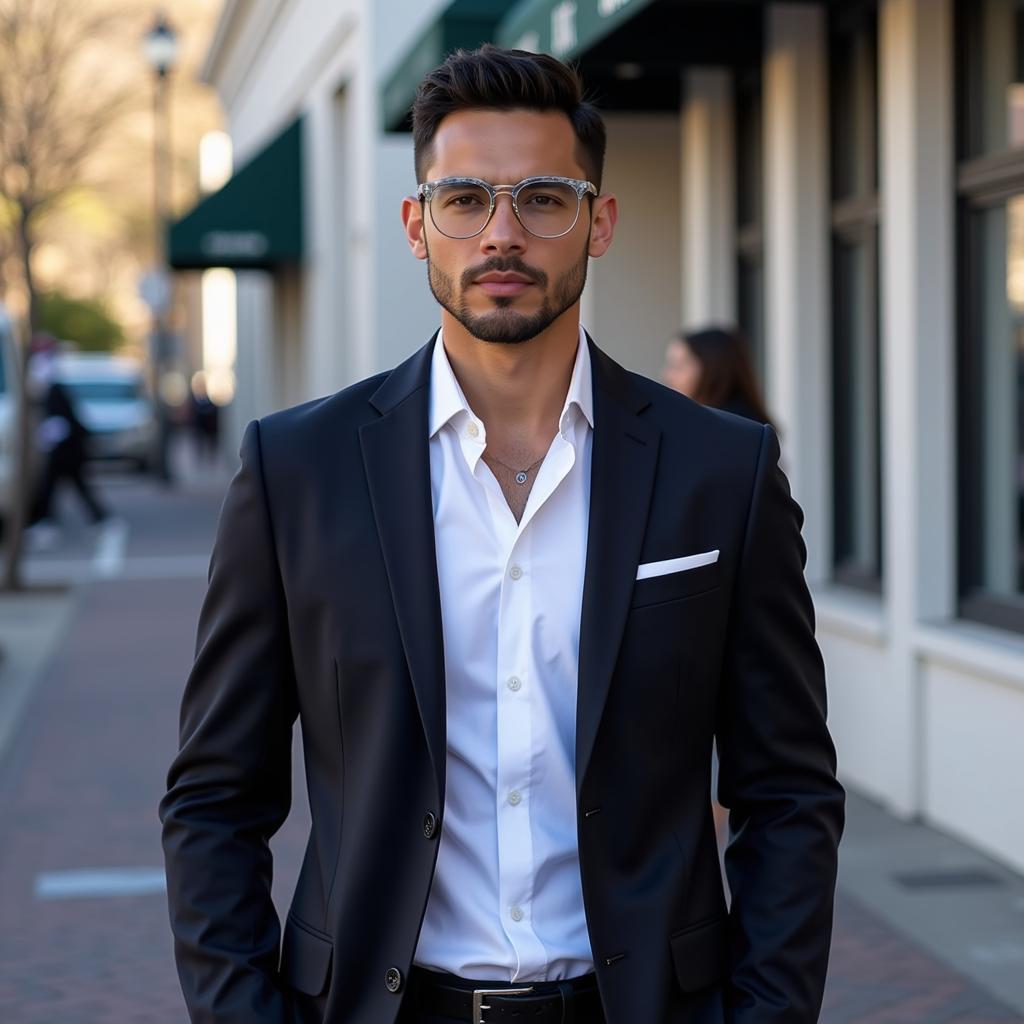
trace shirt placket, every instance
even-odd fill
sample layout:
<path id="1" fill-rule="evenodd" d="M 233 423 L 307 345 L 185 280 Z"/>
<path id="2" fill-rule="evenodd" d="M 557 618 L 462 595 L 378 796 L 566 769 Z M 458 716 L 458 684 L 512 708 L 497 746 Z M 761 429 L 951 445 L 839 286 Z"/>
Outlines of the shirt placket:
<path id="1" fill-rule="evenodd" d="M 548 954 L 533 925 L 535 862 L 533 840 L 531 779 L 543 776 L 543 751 L 535 746 L 539 696 L 537 664 L 531 646 L 534 601 L 538 598 L 530 556 L 534 532 L 530 521 L 573 467 L 576 448 L 563 435 L 557 436 L 536 480 L 535 489 L 521 522 L 517 524 L 499 487 L 480 458 L 487 442 L 483 424 L 470 417 L 459 432 L 463 454 L 472 473 L 486 494 L 502 573 L 498 608 L 496 694 L 497 738 L 495 794 L 498 848 L 499 912 L 502 926 L 517 961 L 510 981 L 525 976 L 543 980 L 548 969 Z"/>
<path id="2" fill-rule="evenodd" d="M 512 981 L 524 973 L 543 970 L 546 952 L 534 930 L 532 917 L 535 869 L 531 815 L 532 796 L 530 786 L 537 752 L 534 748 L 536 676 L 530 643 L 534 595 L 533 576 L 530 564 L 531 532 L 517 530 L 508 549 L 499 604 L 496 694 L 498 722 L 496 805 L 498 832 L 500 901 L 504 929 L 516 954 L 518 966 Z"/>

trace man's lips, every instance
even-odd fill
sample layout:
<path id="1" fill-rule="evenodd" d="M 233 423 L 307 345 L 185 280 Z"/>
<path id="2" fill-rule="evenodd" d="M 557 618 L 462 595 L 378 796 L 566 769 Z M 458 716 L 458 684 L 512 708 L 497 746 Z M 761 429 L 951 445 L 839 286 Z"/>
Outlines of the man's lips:
<path id="1" fill-rule="evenodd" d="M 476 279 L 474 283 L 478 285 L 485 293 L 495 296 L 508 296 L 520 294 L 534 284 L 531 280 L 520 274 L 491 272 Z"/>

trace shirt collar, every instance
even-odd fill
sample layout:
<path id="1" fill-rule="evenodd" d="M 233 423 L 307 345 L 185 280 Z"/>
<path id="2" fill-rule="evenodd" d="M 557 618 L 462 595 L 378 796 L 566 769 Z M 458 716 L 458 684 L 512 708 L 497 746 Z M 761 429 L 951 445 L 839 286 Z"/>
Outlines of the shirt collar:
<path id="1" fill-rule="evenodd" d="M 590 427 L 594 427 L 593 402 L 593 387 L 591 363 L 587 336 L 581 324 L 579 328 L 579 340 L 576 358 L 564 406 L 560 419 L 560 427 L 564 425 L 567 412 L 575 407 L 582 413 Z"/>
<path id="2" fill-rule="evenodd" d="M 429 415 L 429 437 L 433 437 L 445 424 L 462 415 L 476 418 L 472 411 L 456 378 L 444 348 L 443 331 L 439 329 L 434 346 L 431 365 Z M 594 424 L 593 409 L 593 390 L 591 364 L 587 339 L 584 329 L 580 326 L 577 352 L 566 398 L 559 420 L 560 430 L 566 434 L 572 422 L 569 414 L 576 408 L 582 413 L 592 429 Z"/>
<path id="3" fill-rule="evenodd" d="M 471 410 L 451 367 L 443 343 L 443 331 L 439 330 L 435 342 L 432 356 L 430 380 L 429 425 L 429 437 L 433 437 L 445 424 L 463 413 L 472 416 Z"/>

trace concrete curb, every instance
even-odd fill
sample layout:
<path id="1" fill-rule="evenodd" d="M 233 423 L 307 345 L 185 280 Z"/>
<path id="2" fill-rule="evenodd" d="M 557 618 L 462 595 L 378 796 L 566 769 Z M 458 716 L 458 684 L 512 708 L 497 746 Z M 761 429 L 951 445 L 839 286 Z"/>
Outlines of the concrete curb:
<path id="1" fill-rule="evenodd" d="M 0 763 L 4 758 L 8 747 L 20 723 L 36 684 L 59 647 L 70 624 L 81 593 L 75 587 L 64 590 L 32 590 L 0 594 L 0 713 Z"/>

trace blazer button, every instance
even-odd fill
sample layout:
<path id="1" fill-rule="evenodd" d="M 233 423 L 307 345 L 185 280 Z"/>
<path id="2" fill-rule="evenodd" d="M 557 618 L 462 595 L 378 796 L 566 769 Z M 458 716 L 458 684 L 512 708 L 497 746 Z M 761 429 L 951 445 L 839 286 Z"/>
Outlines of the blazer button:
<path id="1" fill-rule="evenodd" d="M 402 974 L 397 968 L 392 967 L 387 970 L 385 977 L 385 984 L 388 991 L 392 993 L 397 993 L 400 989 L 402 985 Z"/>
<path id="2" fill-rule="evenodd" d="M 422 827 L 424 836 L 427 840 L 434 838 L 437 833 L 438 827 L 437 819 L 433 813 L 427 812 L 423 819 Z"/>

